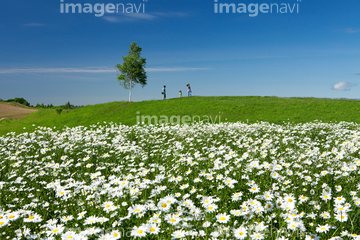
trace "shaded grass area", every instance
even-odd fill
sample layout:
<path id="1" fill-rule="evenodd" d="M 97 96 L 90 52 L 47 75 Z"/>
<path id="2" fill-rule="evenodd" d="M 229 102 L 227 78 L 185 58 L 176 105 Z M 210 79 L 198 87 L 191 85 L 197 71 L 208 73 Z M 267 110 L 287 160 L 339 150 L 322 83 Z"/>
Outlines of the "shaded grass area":
<path id="1" fill-rule="evenodd" d="M 356 100 L 340 99 L 296 98 L 261 97 L 251 96 L 245 97 L 186 97 L 179 99 L 174 99 L 137 102 L 114 102 L 89 106 L 78 109 L 74 109 L 69 112 L 65 111 L 59 115 L 52 109 L 44 109 L 34 113 L 25 118 L 16 120 L 6 120 L 0 121 L 0 136 L 10 132 L 17 132 L 32 131 L 37 126 L 64 128 L 64 126 L 72 127 L 80 125 L 87 126 L 98 123 L 107 122 L 121 123 L 128 125 L 133 125 L 144 116 L 168 116 L 166 117 L 177 116 L 182 117 L 186 115 L 191 117 L 198 116 L 205 121 L 210 118 L 219 122 L 234 122 L 238 121 L 252 123 L 259 121 L 264 121 L 272 123 L 281 124 L 285 122 L 298 123 L 310 122 L 315 120 L 319 120 L 325 122 L 338 122 L 343 121 L 360 123 L 360 102 Z"/>

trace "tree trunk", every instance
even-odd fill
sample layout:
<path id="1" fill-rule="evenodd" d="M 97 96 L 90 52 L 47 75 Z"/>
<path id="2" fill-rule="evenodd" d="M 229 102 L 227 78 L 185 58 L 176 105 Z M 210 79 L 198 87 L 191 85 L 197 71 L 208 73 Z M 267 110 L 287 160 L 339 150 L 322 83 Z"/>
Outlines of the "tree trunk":
<path id="1" fill-rule="evenodd" d="M 132 79 L 130 79 L 130 83 L 129 94 L 129 102 L 131 102 L 131 98 L 132 84 Z"/>

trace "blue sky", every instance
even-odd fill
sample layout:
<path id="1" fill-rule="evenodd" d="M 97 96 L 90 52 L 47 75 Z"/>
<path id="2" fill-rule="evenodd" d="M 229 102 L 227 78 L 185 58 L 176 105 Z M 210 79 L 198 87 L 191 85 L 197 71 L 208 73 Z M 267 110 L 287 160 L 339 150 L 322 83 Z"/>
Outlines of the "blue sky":
<path id="1" fill-rule="evenodd" d="M 62 0 L 9 0 L 1 0 L 0 13 L 0 99 L 23 97 L 34 105 L 38 103 L 61 105 L 69 101 L 76 105 L 83 105 L 117 101 L 127 101 L 129 91 L 120 87 L 116 79 L 115 65 L 122 62 L 122 56 L 127 55 L 130 43 L 134 41 L 143 48 L 142 54 L 147 60 L 148 85 L 143 88 L 136 86 L 133 90 L 132 101 L 161 99 L 161 87 L 167 85 L 168 98 L 178 97 L 178 91 L 182 90 L 186 94 L 186 84 L 191 83 L 194 96 L 268 96 L 293 97 L 360 98 L 360 1 L 324 0 L 218 0 L 217 4 L 234 4 L 249 7 L 249 3 L 264 4 L 278 3 L 297 8 L 291 13 L 262 13 L 252 17 L 247 13 L 214 13 L 215 0 Z M 94 13 L 61 13 L 61 5 L 70 3 L 95 6 L 95 4 L 131 4 L 142 8 L 142 13 L 106 13 L 101 17 L 96 17 Z"/>

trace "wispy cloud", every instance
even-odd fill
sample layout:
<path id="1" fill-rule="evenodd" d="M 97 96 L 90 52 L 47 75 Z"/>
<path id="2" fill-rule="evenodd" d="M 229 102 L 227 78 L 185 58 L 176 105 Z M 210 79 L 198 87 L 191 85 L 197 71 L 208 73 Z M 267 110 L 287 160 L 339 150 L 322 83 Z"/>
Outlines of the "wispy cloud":
<path id="1" fill-rule="evenodd" d="M 108 69 L 90 68 L 28 68 L 24 69 L 0 69 L 0 74 L 9 74 L 28 73 L 104 73 L 115 72 L 115 70 Z"/>
<path id="2" fill-rule="evenodd" d="M 113 16 L 104 16 L 103 19 L 109 22 L 117 23 L 118 22 L 129 22 L 143 20 L 152 20 L 156 18 L 158 18 L 154 15 L 153 15 L 145 13 L 133 13 L 129 14 L 124 14 Z"/>
<path id="3" fill-rule="evenodd" d="M 351 88 L 352 87 L 357 85 L 344 81 L 340 81 L 342 82 L 338 82 L 334 84 L 332 88 L 333 90 L 342 91 L 349 91 Z"/>
<path id="4" fill-rule="evenodd" d="M 358 74 L 354 74 L 356 75 L 360 75 L 360 73 L 356 73 Z"/>
<path id="5" fill-rule="evenodd" d="M 190 71 L 209 70 L 209 68 L 192 68 L 178 67 L 175 67 L 171 68 L 146 68 L 146 71 L 149 72 L 177 72 Z"/>
<path id="6" fill-rule="evenodd" d="M 352 34 L 360 32 L 360 29 L 352 28 L 345 28 L 343 29 L 339 29 L 336 31 L 350 34 Z"/>
<path id="7" fill-rule="evenodd" d="M 31 22 L 29 23 L 23 24 L 23 26 L 30 27 L 42 27 L 47 25 L 40 23 Z"/>
<path id="8" fill-rule="evenodd" d="M 183 12 L 157 12 L 153 13 L 153 14 L 159 17 L 185 17 L 189 16 L 189 13 Z"/>
<path id="9" fill-rule="evenodd" d="M 109 22 L 115 23 L 124 22 L 131 22 L 147 20 L 147 21 L 167 17 L 165 18 L 174 17 L 184 17 L 188 16 L 188 14 L 183 12 L 171 12 L 167 13 L 161 12 L 150 13 L 137 13 L 121 14 L 104 16 L 103 19 Z"/>
<path id="10" fill-rule="evenodd" d="M 101 68 L 14 68 L 10 69 L 0 69 L 0 74 L 14 74 L 35 73 L 115 73 L 117 69 Z M 176 72 L 191 71 L 208 70 L 208 68 L 189 68 L 181 67 L 163 68 L 159 67 L 161 68 L 146 68 L 147 73 L 148 72 Z"/>

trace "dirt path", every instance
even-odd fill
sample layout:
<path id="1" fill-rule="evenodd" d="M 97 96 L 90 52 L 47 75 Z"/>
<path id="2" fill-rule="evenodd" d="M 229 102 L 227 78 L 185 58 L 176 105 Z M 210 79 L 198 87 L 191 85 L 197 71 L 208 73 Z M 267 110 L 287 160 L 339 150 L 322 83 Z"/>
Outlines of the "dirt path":
<path id="1" fill-rule="evenodd" d="M 31 108 L 16 106 L 14 106 L 10 104 L 4 103 L 0 103 L 0 119 L 5 118 L 9 118 L 16 119 L 23 118 L 34 112 L 38 111 L 36 110 Z"/>

